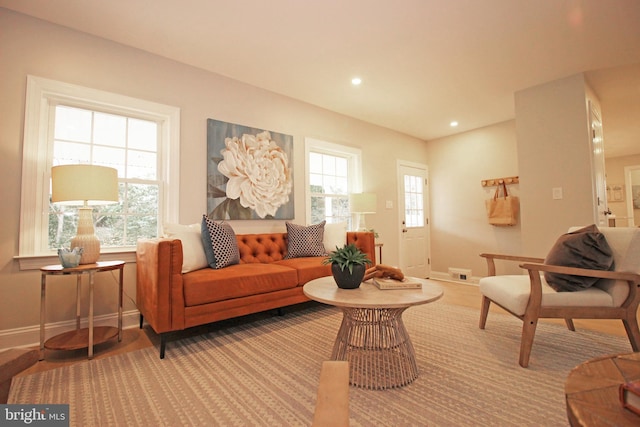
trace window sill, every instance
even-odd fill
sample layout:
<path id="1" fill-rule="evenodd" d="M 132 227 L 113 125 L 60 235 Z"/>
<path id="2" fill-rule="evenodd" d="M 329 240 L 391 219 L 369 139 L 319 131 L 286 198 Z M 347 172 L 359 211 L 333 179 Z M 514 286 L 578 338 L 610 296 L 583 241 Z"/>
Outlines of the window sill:
<path id="1" fill-rule="evenodd" d="M 57 254 L 47 254 L 45 255 L 14 256 L 14 260 L 17 260 L 21 271 L 30 270 L 38 270 L 45 265 L 60 264 Z M 100 256 L 100 261 L 112 261 L 116 260 L 125 261 L 125 263 L 134 263 L 136 252 L 135 247 L 130 249 L 117 250 L 106 252 L 102 252 Z"/>

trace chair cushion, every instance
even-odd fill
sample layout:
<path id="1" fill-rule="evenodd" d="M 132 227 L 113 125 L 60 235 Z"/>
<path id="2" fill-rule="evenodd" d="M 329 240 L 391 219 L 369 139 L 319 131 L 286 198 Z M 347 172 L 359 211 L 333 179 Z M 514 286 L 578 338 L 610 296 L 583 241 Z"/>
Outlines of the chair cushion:
<path id="1" fill-rule="evenodd" d="M 631 272 L 640 274 L 640 228 L 622 227 L 603 227 L 600 229 L 612 249 L 615 267 L 615 271 Z M 614 306 L 620 306 L 628 296 L 629 292 L 629 287 L 627 283 L 623 281 L 617 281 L 605 279 L 601 279 L 594 285 L 604 290 L 612 296 L 614 301 Z"/>
<path id="2" fill-rule="evenodd" d="M 505 275 L 503 276 L 491 276 L 480 279 L 479 286 L 482 294 L 515 314 L 520 316 L 524 315 L 530 293 L 530 280 L 528 275 Z M 542 306 L 602 306 L 611 307 L 615 306 L 613 297 L 603 290 L 597 287 L 593 287 L 573 292 L 559 292 L 550 287 L 545 279 L 541 276 L 542 288 Z"/>
<path id="3" fill-rule="evenodd" d="M 607 270 L 612 269 L 614 264 L 613 253 L 605 237 L 598 229 L 595 224 L 560 236 L 545 258 L 545 264 L 599 270 Z M 588 288 L 594 285 L 600 279 L 596 278 L 545 272 L 544 277 L 550 286 L 557 291 L 575 291 Z"/>
<path id="4" fill-rule="evenodd" d="M 602 227 L 600 231 L 605 237 L 612 251 L 615 264 L 615 270 L 620 271 L 631 272 L 640 274 L 640 228 L 622 227 Z"/>

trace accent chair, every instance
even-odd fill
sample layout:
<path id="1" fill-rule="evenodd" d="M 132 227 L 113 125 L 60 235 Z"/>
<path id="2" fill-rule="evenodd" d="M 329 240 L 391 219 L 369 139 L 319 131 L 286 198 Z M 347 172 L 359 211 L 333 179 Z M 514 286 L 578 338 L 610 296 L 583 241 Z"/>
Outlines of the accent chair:
<path id="1" fill-rule="evenodd" d="M 600 235 L 589 230 L 572 228 L 566 235 L 561 236 L 545 259 L 539 258 L 484 253 L 480 255 L 486 259 L 488 267 L 488 276 L 479 281 L 482 302 L 479 324 L 480 329 L 485 329 L 490 303 L 496 304 L 523 321 L 519 361 L 522 368 L 528 366 L 538 319 L 543 318 L 563 318 L 569 330 L 575 331 L 573 319 L 621 319 L 634 352 L 640 351 L 640 332 L 636 315 L 640 299 L 640 228 L 625 228 L 603 227 L 599 229 L 591 225 Z M 612 260 L 610 269 L 597 269 L 580 267 L 584 263 L 588 264 L 595 259 L 581 251 L 592 252 L 603 239 Z M 496 275 L 496 260 L 520 262 L 519 266 L 527 271 L 528 275 Z M 586 280 L 590 285 L 571 291 L 559 290 L 554 276 L 572 282 L 581 283 Z M 569 251 L 569 256 L 577 257 L 577 263 L 561 263 L 550 254 L 558 248 Z M 587 240 L 582 239 L 579 246 L 567 244 L 567 240 L 575 240 L 574 235 L 583 232 L 589 236 Z"/>

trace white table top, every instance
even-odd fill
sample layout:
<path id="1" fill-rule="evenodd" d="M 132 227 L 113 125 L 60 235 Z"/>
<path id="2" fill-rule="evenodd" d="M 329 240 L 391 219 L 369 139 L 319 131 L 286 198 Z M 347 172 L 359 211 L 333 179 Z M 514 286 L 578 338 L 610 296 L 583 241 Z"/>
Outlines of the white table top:
<path id="1" fill-rule="evenodd" d="M 407 289 L 381 290 L 368 281 L 361 284 L 359 288 L 353 289 L 342 289 L 338 288 L 332 276 L 311 280 L 304 286 L 303 291 L 306 296 L 315 301 L 339 307 L 362 308 L 400 308 L 429 303 L 437 300 L 443 296 L 443 288 L 436 283 L 427 279 L 418 279 L 422 284 L 422 289 Z"/>

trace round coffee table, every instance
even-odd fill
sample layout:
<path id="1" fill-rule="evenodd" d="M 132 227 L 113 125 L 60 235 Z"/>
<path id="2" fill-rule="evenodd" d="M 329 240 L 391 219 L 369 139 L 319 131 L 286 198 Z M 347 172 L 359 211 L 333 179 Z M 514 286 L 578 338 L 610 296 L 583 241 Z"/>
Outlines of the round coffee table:
<path id="1" fill-rule="evenodd" d="M 640 426 L 640 417 L 622 406 L 619 395 L 619 386 L 623 383 L 640 379 L 640 353 L 629 353 L 631 354 L 609 355 L 587 361 L 577 366 L 569 373 L 565 385 L 566 404 L 568 418 L 571 426 L 596 427 L 605 425 L 612 426 Z"/>
<path id="2" fill-rule="evenodd" d="M 344 315 L 334 345 L 331 360 L 348 360 L 350 368 L 350 384 L 367 389 L 383 389 L 406 386 L 418 377 L 418 370 L 413 346 L 402 320 L 402 313 L 409 307 L 435 301 L 443 296 L 443 288 L 431 280 L 418 279 L 422 284 L 422 289 L 381 290 L 371 283 L 363 282 L 358 289 L 338 289 L 333 277 L 329 276 L 313 280 L 304 285 L 303 290 L 306 296 L 315 301 L 339 307 Z"/>

